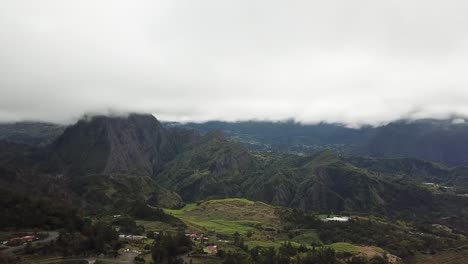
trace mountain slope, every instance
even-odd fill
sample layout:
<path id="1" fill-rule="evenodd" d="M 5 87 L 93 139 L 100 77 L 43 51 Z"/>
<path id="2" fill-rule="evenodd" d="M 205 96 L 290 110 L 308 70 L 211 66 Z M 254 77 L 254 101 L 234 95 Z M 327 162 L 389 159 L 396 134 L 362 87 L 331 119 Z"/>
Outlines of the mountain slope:
<path id="1" fill-rule="evenodd" d="M 51 145 L 44 147 L 34 147 L 27 145 L 0 141 L 0 182 L 2 186 L 28 195 L 32 194 L 59 199 L 72 200 L 80 203 L 82 207 L 89 209 L 105 208 L 109 209 L 122 208 L 137 200 L 145 201 L 151 205 L 175 208 L 183 205 L 181 198 L 176 194 L 157 185 L 151 176 L 161 168 L 163 163 L 167 162 L 183 150 L 185 146 L 198 139 L 198 134 L 193 131 L 177 128 L 165 129 L 152 115 L 143 115 L 133 114 L 126 117 L 111 117 L 99 116 L 81 120 L 76 124 L 67 128 L 65 132 Z"/>
<path id="2" fill-rule="evenodd" d="M 468 143 L 468 125 L 464 124 L 454 124 L 449 121 L 421 120 L 412 122 L 395 122 L 376 129 L 375 136 L 368 141 L 365 147 L 368 154 L 375 157 L 397 158 L 410 157 L 452 165 L 463 165 L 468 164 L 468 152 L 465 147 Z"/>
<path id="3" fill-rule="evenodd" d="M 330 149 L 342 154 L 367 156 L 385 158 L 416 158 L 446 164 L 451 166 L 468 165 L 468 152 L 465 147 L 468 143 L 468 125 L 464 123 L 458 123 L 451 120 L 440 120 L 425 119 L 413 121 L 401 120 L 378 127 L 364 127 L 356 129 L 345 127 L 339 124 L 301 124 L 290 121 L 286 122 L 258 122 L 254 121 L 240 122 L 209 122 L 197 124 L 193 123 L 183 124 L 171 123 L 170 126 L 180 126 L 192 128 L 205 132 L 215 129 L 223 130 L 228 137 L 235 141 L 241 142 L 253 150 L 266 150 L 303 152 L 308 153 L 319 150 Z"/>
<path id="4" fill-rule="evenodd" d="M 445 169 L 428 166 L 416 165 L 417 170 L 409 170 L 410 166 L 394 165 L 374 166 L 372 162 L 349 162 L 328 151 L 305 155 L 268 152 L 251 152 L 240 144 L 230 141 L 220 132 L 212 132 L 201 137 L 196 132 L 177 128 L 164 128 L 152 115 L 132 115 L 125 117 L 109 117 L 99 116 L 80 121 L 66 130 L 50 147 L 35 150 L 19 145 L 4 145 L 15 152 L 10 160 L 8 151 L 0 152 L 0 159 L 5 161 L 0 168 L 7 172 L 1 180 L 14 188 L 28 190 L 22 187 L 34 182 L 51 182 L 53 187 L 59 189 L 63 186 L 63 194 L 69 191 L 86 206 L 111 207 L 118 208 L 137 200 L 156 206 L 179 207 L 185 202 L 193 202 L 205 199 L 217 198 L 240 197 L 261 201 L 271 204 L 325 213 L 352 213 L 375 214 L 412 219 L 429 219 L 441 223 L 453 223 L 458 227 L 467 227 L 468 213 L 459 208 L 468 208 L 468 198 L 460 195 L 438 194 L 420 186 L 417 181 L 398 176 L 398 174 L 409 175 L 413 173 L 423 180 L 426 176 L 422 172 L 440 178 L 445 176 L 436 175 Z M 464 170 L 460 169 L 448 175 L 457 175 L 452 179 L 463 179 Z"/>
<path id="5" fill-rule="evenodd" d="M 460 167 L 450 168 L 434 163 L 421 160 L 404 158 L 400 159 L 364 158 L 360 157 L 352 157 L 345 160 L 359 167 L 363 168 L 382 174 L 380 175 L 396 178 L 401 178 L 418 183 L 434 183 L 442 185 L 463 188 L 468 188 L 468 167 Z"/>
<path id="6" fill-rule="evenodd" d="M 180 194 L 183 199 L 187 201 L 193 201 L 210 197 L 230 197 L 239 196 L 241 193 L 240 185 L 243 177 L 247 174 L 248 170 L 255 166 L 247 150 L 237 144 L 226 141 L 223 136 L 215 133 L 210 133 L 202 138 L 199 142 L 195 144 L 189 149 L 178 156 L 164 167 L 161 173 L 156 176 L 156 180 L 162 185 L 175 191 Z"/>
<path id="7" fill-rule="evenodd" d="M 370 213 L 421 221 L 437 219 L 444 223 L 453 223 L 463 228 L 468 216 L 467 212 L 460 212 L 459 208 L 468 207 L 468 198 L 452 195 L 438 195 L 410 181 L 403 179 L 382 177 L 377 173 L 356 167 L 339 159 L 330 152 L 324 152 L 311 156 L 302 156 L 273 153 L 250 153 L 239 145 L 218 137 L 208 135 L 198 144 L 169 163 L 156 178 L 159 184 L 180 194 L 184 201 L 191 202 L 204 199 L 238 197 L 261 201 L 272 204 L 325 213 Z M 449 220 L 453 217 L 458 217 L 460 222 Z"/>
<path id="8" fill-rule="evenodd" d="M 65 126 L 50 123 L 34 122 L 18 122 L 14 123 L 0 123 L 0 140 L 2 140 L 15 143 L 19 143 L 37 146 L 44 146 L 49 144 L 62 134 L 65 129 Z"/>
<path id="9" fill-rule="evenodd" d="M 149 176 L 160 170 L 163 164 L 173 158 L 183 147 L 189 134 L 169 132 L 162 126 L 154 116 L 150 115 L 131 114 L 127 117 L 114 117 L 98 116 L 85 120 L 81 120 L 76 124 L 66 129 L 63 135 L 58 138 L 52 146 L 51 150 L 58 160 L 64 170 L 72 174 L 107 173 L 119 173 Z"/>

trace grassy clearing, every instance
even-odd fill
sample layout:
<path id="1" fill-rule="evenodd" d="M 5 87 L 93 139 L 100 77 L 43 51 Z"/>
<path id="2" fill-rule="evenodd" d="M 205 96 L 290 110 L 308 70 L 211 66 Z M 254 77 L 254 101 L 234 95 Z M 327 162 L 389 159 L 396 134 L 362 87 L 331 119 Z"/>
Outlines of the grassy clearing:
<path id="1" fill-rule="evenodd" d="M 359 247 L 349 243 L 340 242 L 338 243 L 334 243 L 326 246 L 333 249 L 337 252 L 342 253 L 359 254 L 360 252 Z"/>
<path id="2" fill-rule="evenodd" d="M 165 212 L 179 218 L 187 224 L 189 231 L 196 232 L 213 232 L 224 235 L 231 235 L 236 232 L 242 235 L 255 229 L 270 228 L 276 229 L 280 224 L 279 219 L 277 216 L 275 207 L 262 203 L 239 198 L 229 198 L 225 199 L 211 200 L 196 204 L 188 204 L 184 207 L 176 210 L 172 209 L 165 209 Z"/>
<path id="3" fill-rule="evenodd" d="M 247 199 L 241 198 L 225 198 L 227 199 L 223 199 L 211 200 L 204 202 L 208 204 L 219 203 L 241 203 L 251 205 L 255 204 L 255 202 Z"/>
<path id="4" fill-rule="evenodd" d="M 280 247 L 281 245 L 281 243 L 277 241 L 246 241 L 245 243 L 249 248 L 253 248 L 257 246 L 266 248 L 270 247 L 274 247 L 276 249 Z"/>
<path id="5" fill-rule="evenodd" d="M 319 237 L 315 230 L 304 230 L 303 233 L 293 238 L 292 241 L 302 244 L 307 245 L 312 245 L 310 244 L 319 245 L 323 244 Z"/>
<path id="6" fill-rule="evenodd" d="M 263 203 L 250 201 L 245 199 L 231 198 L 232 199 L 211 200 L 196 204 L 188 204 L 179 210 L 165 209 L 166 213 L 171 214 L 179 218 L 187 224 L 189 232 L 193 232 L 214 233 L 224 235 L 231 235 L 237 232 L 242 235 L 248 234 L 246 232 L 252 231 L 253 235 L 246 239 L 245 243 L 250 249 L 257 246 L 278 248 L 289 239 L 279 234 L 275 230 L 281 230 L 281 224 L 275 207 Z M 312 244 L 320 245 L 322 243 L 315 230 L 309 229 L 299 230 L 301 232 L 289 242 L 295 247 L 299 247 L 301 244 L 310 248 Z M 348 243 L 335 243 L 328 245 L 324 245 L 324 247 L 329 247 L 340 253 L 347 253 L 355 255 L 363 252 L 364 248 Z M 366 251 L 382 253 L 383 249 L 375 247 L 365 247 Z M 323 219 L 330 215 L 321 215 Z"/>
<path id="7" fill-rule="evenodd" d="M 379 247 L 375 246 L 371 246 L 372 249 L 376 252 L 380 254 L 385 254 L 386 252 L 385 250 Z"/>
<path id="8" fill-rule="evenodd" d="M 321 214 L 317 215 L 319 219 L 323 219 L 331 217 L 339 216 L 340 215 L 330 214 Z"/>
<path id="9" fill-rule="evenodd" d="M 278 249 L 283 243 L 287 243 L 287 242 L 291 243 L 292 246 L 297 248 L 301 246 L 301 244 L 293 241 L 246 241 L 245 243 L 249 248 L 253 248 L 257 246 L 266 248 L 271 247 Z M 308 246 L 309 248 L 311 247 L 309 246 Z"/>
<path id="10" fill-rule="evenodd" d="M 138 225 L 142 225 L 145 229 L 145 231 L 164 231 L 173 229 L 173 227 L 167 223 L 156 221 L 138 220 L 136 220 L 136 224 Z"/>
<path id="11" fill-rule="evenodd" d="M 195 218 L 187 217 L 180 217 L 184 222 L 188 222 L 191 226 L 208 231 L 213 231 L 220 234 L 231 235 L 237 232 L 242 235 L 254 229 L 250 222 L 246 221 L 242 222 L 243 221 L 231 221 L 223 219 L 208 219 L 204 220 Z"/>

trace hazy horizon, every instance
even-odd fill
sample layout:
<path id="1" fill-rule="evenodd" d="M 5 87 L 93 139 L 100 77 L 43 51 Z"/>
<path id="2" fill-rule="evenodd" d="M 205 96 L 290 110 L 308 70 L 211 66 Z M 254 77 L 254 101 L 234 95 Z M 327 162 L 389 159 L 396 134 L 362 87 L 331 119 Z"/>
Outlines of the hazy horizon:
<path id="1" fill-rule="evenodd" d="M 401 119 L 468 117 L 468 30 L 468 4 L 464 1 L 353 1 L 335 0 L 326 2 L 310 1 L 189 1 L 185 0 L 139 1 L 45 1 L 20 0 L 6 2 L 0 12 L 0 121 L 37 120 L 70 124 L 86 113 L 140 112 L 151 113 L 162 120 L 182 121 L 293 120 L 303 123 L 340 123 L 354 127 L 364 124 L 379 125 Z"/>

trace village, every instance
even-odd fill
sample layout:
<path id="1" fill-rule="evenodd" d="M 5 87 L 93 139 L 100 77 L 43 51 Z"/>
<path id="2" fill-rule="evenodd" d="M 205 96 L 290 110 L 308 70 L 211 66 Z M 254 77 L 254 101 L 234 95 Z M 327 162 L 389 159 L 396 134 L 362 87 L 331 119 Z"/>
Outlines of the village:
<path id="1" fill-rule="evenodd" d="M 159 238 L 165 235 L 172 235 L 181 234 L 182 229 L 175 228 L 156 221 L 134 220 L 131 216 L 120 214 L 116 214 L 93 219 L 94 222 L 103 221 L 109 223 L 111 228 L 118 234 L 118 240 L 121 245 L 117 252 L 110 255 L 101 254 L 94 256 L 86 256 L 84 259 L 76 256 L 71 256 L 65 259 L 82 260 L 91 263 L 97 260 L 104 261 L 104 263 L 114 263 L 111 261 L 119 261 L 119 263 L 153 263 L 152 251 Z M 204 230 L 207 232 L 197 232 L 190 228 L 183 235 L 191 241 L 191 249 L 179 256 L 187 263 L 203 263 L 211 258 L 214 262 L 217 259 L 220 251 L 225 252 L 239 246 L 232 240 L 234 233 L 230 235 L 222 235 L 212 230 Z M 54 242 L 59 238 L 59 231 L 39 232 L 34 232 L 13 232 L 7 236 L 1 241 L 0 250 L 13 253 L 19 255 L 23 254 L 32 248 L 36 249 L 47 246 L 47 243 Z M 352 218 L 348 216 L 330 215 L 320 215 L 320 220 L 324 222 L 347 222 Z M 41 264 L 52 263 L 60 259 L 60 255 L 54 258 L 42 261 Z M 270 230 L 265 227 L 264 232 L 276 232 L 274 228 Z"/>
<path id="2" fill-rule="evenodd" d="M 0 242 L 3 243 L 1 244 L 11 247 L 13 247 L 28 244 L 26 243 L 39 240 L 41 239 L 37 236 L 33 234 L 28 234 L 28 235 L 16 237 L 14 237 L 8 240 Z"/>
<path id="3" fill-rule="evenodd" d="M 203 233 L 185 233 L 184 235 L 191 240 L 194 246 L 195 250 L 186 256 L 195 258 L 199 257 L 203 257 L 206 255 L 215 255 L 218 251 L 218 246 L 224 244 L 230 243 L 232 241 L 224 239 L 218 239 L 214 236 L 207 236 Z M 165 231 L 152 231 L 154 232 L 149 232 L 145 235 L 119 234 L 119 240 L 124 241 L 125 245 L 121 252 L 122 254 L 131 253 L 135 253 L 143 257 L 148 254 L 150 254 L 149 245 L 151 245 L 160 233 L 162 233 Z"/>
<path id="4" fill-rule="evenodd" d="M 80 258 L 78 257 L 70 257 L 69 260 L 83 260 L 93 264 L 95 260 L 100 260 L 106 263 L 114 263 L 104 261 L 119 261 L 119 263 L 142 263 L 150 263 L 151 255 L 151 246 L 156 238 L 162 231 L 154 231 L 146 233 L 148 235 L 120 234 L 118 239 L 125 245 L 119 250 L 117 258 L 109 258 L 108 256 L 100 255 L 93 257 Z M 50 232 L 40 232 L 42 233 L 29 232 L 19 233 L 9 239 L 0 241 L 0 251 L 4 252 L 8 252 L 21 255 L 25 253 L 30 246 L 39 247 L 58 238 L 58 233 L 54 231 Z M 191 239 L 195 249 L 199 248 L 203 249 L 194 253 L 190 253 L 184 258 L 198 258 L 210 255 L 216 255 L 219 243 L 229 243 L 229 240 L 214 240 L 206 236 L 202 233 L 186 233 L 185 236 Z M 56 263 L 60 258 L 47 258 L 52 263 Z M 45 259 L 39 263 L 49 263 Z"/>

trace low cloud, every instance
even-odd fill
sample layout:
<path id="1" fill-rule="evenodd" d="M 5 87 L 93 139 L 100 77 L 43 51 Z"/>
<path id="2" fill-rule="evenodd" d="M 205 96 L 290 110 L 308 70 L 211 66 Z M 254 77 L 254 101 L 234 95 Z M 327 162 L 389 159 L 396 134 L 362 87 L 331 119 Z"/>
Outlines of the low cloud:
<path id="1" fill-rule="evenodd" d="M 131 112 L 149 112 L 164 120 L 190 121 L 223 120 L 282 120 L 292 118 L 299 122 L 310 123 L 323 121 L 344 123 L 351 126 L 366 124 L 376 125 L 402 118 L 444 118 L 468 115 L 468 21 L 466 1 L 405 0 L 387 1 L 301 1 L 251 0 L 221 1 L 217 0 L 112 1 L 14 0 L 3 4 L 0 14 L 0 121 L 35 120 L 70 123 L 86 113 Z"/>

